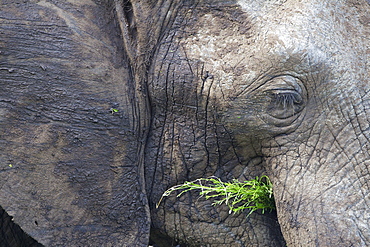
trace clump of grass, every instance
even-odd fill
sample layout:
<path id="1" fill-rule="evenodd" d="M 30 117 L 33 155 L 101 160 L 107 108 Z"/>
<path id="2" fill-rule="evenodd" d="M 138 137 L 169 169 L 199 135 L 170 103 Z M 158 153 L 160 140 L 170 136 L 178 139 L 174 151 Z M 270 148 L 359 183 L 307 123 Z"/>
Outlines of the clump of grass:
<path id="1" fill-rule="evenodd" d="M 225 203 L 229 208 L 229 213 L 236 213 L 243 210 L 248 209 L 250 210 L 247 217 L 257 210 L 261 210 L 262 212 L 275 210 L 275 205 L 272 188 L 272 184 L 269 178 L 265 175 L 248 181 L 239 182 L 236 178 L 229 182 L 222 182 L 218 177 L 203 178 L 197 179 L 193 181 L 171 187 L 166 191 L 163 194 L 157 206 L 158 207 L 164 197 L 169 196 L 174 191 L 183 190 L 176 196 L 178 197 L 187 192 L 194 190 L 199 190 L 200 196 L 205 196 L 206 199 L 212 199 L 216 200 L 211 205 L 219 205 Z"/>

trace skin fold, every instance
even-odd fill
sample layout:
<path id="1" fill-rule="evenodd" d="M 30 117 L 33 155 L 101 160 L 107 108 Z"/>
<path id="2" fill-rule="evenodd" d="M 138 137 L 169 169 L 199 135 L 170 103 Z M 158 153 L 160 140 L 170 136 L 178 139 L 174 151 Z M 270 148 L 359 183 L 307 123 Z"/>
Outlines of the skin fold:
<path id="1" fill-rule="evenodd" d="M 225 246 L 366 246 L 370 241 L 369 145 L 370 135 L 369 40 L 370 6 L 368 1 L 222 0 L 129 0 L 78 1 L 34 0 L 23 3 L 5 0 L 0 9 L 0 220 L 0 246 L 19 246 L 23 243 L 48 246 Z M 266 174 L 272 180 L 277 211 L 262 213 L 258 211 L 247 217 L 248 211 L 230 215 L 226 206 L 214 206 L 195 192 L 186 193 L 178 198 L 174 192 L 156 207 L 164 191 L 172 186 L 203 177 L 216 176 L 225 182 L 233 179 L 248 180 Z"/>

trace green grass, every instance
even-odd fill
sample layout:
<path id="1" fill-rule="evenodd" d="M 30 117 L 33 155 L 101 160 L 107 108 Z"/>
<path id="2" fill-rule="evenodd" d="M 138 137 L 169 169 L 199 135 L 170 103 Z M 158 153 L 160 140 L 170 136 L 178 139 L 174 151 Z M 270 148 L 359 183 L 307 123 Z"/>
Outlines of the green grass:
<path id="1" fill-rule="evenodd" d="M 261 210 L 262 213 L 269 211 L 275 210 L 275 204 L 273 196 L 272 184 L 270 180 L 267 176 L 261 176 L 251 180 L 242 182 L 235 179 L 229 182 L 222 182 L 218 177 L 202 178 L 189 182 L 171 187 L 166 191 L 163 194 L 157 206 L 158 207 L 164 197 L 169 196 L 174 191 L 182 191 L 176 196 L 178 197 L 187 192 L 194 190 L 199 190 L 200 196 L 205 196 L 206 199 L 214 200 L 213 205 L 219 205 L 225 203 L 229 208 L 229 213 L 236 213 L 243 210 L 248 209 L 250 210 L 247 217 L 257 210 Z"/>

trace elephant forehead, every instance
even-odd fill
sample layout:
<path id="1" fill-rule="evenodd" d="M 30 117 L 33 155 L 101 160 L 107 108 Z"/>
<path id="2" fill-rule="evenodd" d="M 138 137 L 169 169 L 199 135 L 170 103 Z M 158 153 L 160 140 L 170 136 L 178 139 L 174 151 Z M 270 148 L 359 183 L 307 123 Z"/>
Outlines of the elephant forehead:
<path id="1" fill-rule="evenodd" d="M 359 55 L 365 53 L 365 46 L 358 37 L 363 31 L 359 22 L 363 23 L 358 16 L 358 9 L 349 6 L 342 2 L 296 1 L 253 1 L 239 0 L 237 4 L 205 9 L 202 4 L 198 14 L 193 14 L 197 20 L 185 27 L 184 34 L 179 35 L 179 43 L 186 53 L 186 58 L 195 61 L 199 61 L 205 64 L 205 70 L 210 71 L 225 90 L 229 89 L 235 91 L 240 85 L 240 90 L 244 90 L 252 82 L 257 81 L 260 76 L 268 74 L 273 75 L 287 73 L 297 73 L 304 74 L 315 72 L 316 68 L 326 66 L 334 77 L 343 77 L 343 67 L 347 74 L 357 75 L 359 61 L 363 61 Z M 345 14 L 346 18 L 342 18 Z"/>
<path id="2" fill-rule="evenodd" d="M 185 35 L 178 35 L 179 43 L 183 50 L 187 59 L 191 61 L 199 61 L 204 64 L 204 69 L 212 74 L 223 90 L 242 91 L 251 86 L 251 83 L 257 81 L 261 75 L 272 74 L 282 74 L 294 71 L 298 73 L 307 73 L 314 69 L 315 65 L 327 60 L 326 53 L 321 50 L 314 39 L 310 39 L 307 25 L 308 17 L 300 12 L 294 12 L 290 19 L 284 19 L 276 20 L 267 10 L 263 17 L 255 18 L 254 14 L 240 5 L 230 5 L 205 11 L 200 8 L 200 13 L 194 22 L 186 26 L 184 31 Z M 297 21 L 298 25 L 293 22 Z"/>
<path id="3" fill-rule="evenodd" d="M 334 24 L 340 21 L 334 12 L 344 6 L 332 4 L 324 8 L 314 1 L 302 2 L 291 1 L 284 4 L 285 1 L 249 1 L 241 0 L 235 5 L 202 11 L 203 15 L 197 18 L 196 22 L 186 28 L 186 32 L 191 34 L 181 41 L 186 46 L 189 58 L 199 59 L 204 62 L 208 62 L 220 69 L 226 63 L 247 65 L 258 57 L 270 58 L 276 56 L 285 57 L 288 51 L 295 53 L 310 52 L 320 57 L 324 57 L 324 53 L 319 50 L 334 54 L 338 49 L 338 43 L 346 28 L 351 29 L 346 23 L 339 25 Z M 326 37 L 336 37 L 335 41 Z"/>
<path id="4" fill-rule="evenodd" d="M 362 50 L 363 46 L 357 45 L 360 39 L 358 34 L 364 32 L 368 34 L 364 29 L 368 28 L 368 12 L 365 7 L 366 3 L 362 1 L 331 1 L 327 0 L 323 1 L 312 0 L 308 1 L 289 1 L 285 0 L 265 1 L 260 1 L 238 0 L 239 5 L 253 20 L 253 24 L 258 30 L 259 37 L 257 41 L 266 43 L 273 47 L 270 51 L 280 55 L 285 50 L 295 50 L 295 52 L 304 51 L 308 49 L 315 52 L 320 50 L 325 52 L 329 60 L 333 57 L 341 56 L 341 59 L 346 58 L 352 58 L 354 54 L 353 50 Z M 314 54 L 322 58 L 322 54 Z M 344 59 L 346 62 L 352 59 Z M 349 42 L 354 44 L 348 46 Z M 344 54 L 350 55 L 345 57 Z"/>

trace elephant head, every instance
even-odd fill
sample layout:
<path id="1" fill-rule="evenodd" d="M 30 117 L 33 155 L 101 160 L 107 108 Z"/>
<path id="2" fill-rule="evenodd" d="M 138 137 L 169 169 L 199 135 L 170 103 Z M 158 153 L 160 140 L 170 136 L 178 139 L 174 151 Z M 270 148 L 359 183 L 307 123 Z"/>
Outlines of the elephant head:
<path id="1" fill-rule="evenodd" d="M 154 60 L 149 81 L 151 100 L 153 107 L 153 121 L 146 155 L 147 179 L 150 203 L 155 203 L 166 188 L 182 182 L 215 175 L 226 181 L 236 178 L 242 181 L 265 173 L 273 180 L 277 215 L 252 215 L 248 219 L 243 215 L 229 215 L 226 208 L 213 208 L 203 199 L 193 195 L 169 198 L 159 210 L 152 209 L 152 223 L 158 236 L 168 235 L 192 246 L 295 246 L 364 246 L 370 242 L 369 177 L 369 126 L 369 74 L 368 65 L 369 43 L 369 5 L 364 1 L 202 1 L 182 7 L 173 24 L 161 42 Z"/>
<path id="2" fill-rule="evenodd" d="M 44 0 L 19 3 L 11 0 L 5 2 L 0 12 L 0 200 L 2 221 L 9 229 L 0 233 L 0 243 L 11 244 L 10 239 L 19 237 L 30 243 L 38 243 L 22 235 L 9 217 L 36 241 L 47 246 L 145 246 L 149 243 L 160 246 L 364 246 L 370 242 L 369 174 L 370 105 L 369 70 L 369 25 L 370 7 L 367 1 L 223 0 L 146 0 L 64 1 Z M 277 211 L 265 214 L 252 213 L 229 214 L 227 207 L 213 207 L 211 202 L 192 193 L 165 198 L 159 208 L 155 207 L 164 191 L 173 185 L 203 177 L 216 176 L 225 181 L 236 178 L 242 181 L 267 174 L 273 183 Z"/>

